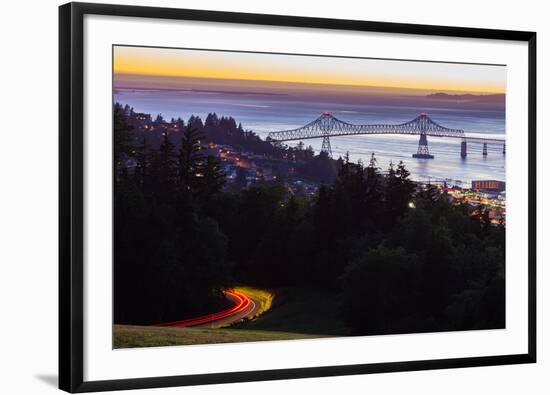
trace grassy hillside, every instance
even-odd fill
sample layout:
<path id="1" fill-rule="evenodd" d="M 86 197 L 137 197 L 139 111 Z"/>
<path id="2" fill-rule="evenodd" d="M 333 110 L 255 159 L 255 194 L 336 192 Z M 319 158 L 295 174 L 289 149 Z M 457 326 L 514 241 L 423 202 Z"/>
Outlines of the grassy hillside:
<path id="1" fill-rule="evenodd" d="M 286 340 L 316 338 L 321 336 L 315 335 L 298 333 L 276 332 L 261 330 L 231 329 L 214 329 L 192 328 L 162 327 L 142 326 L 120 325 L 114 325 L 113 329 L 114 339 L 113 348 L 120 348 L 146 347 L 222 343 L 275 340 Z"/>
<path id="2" fill-rule="evenodd" d="M 286 288 L 274 290 L 275 296 L 270 310 L 256 319 L 239 327 L 247 330 L 260 330 L 302 333 L 321 335 L 344 336 L 349 334 L 349 330 L 345 325 L 340 315 L 341 305 L 341 297 L 337 293 L 315 289 L 299 288 Z"/>
<path id="3" fill-rule="evenodd" d="M 244 320 L 231 327 L 223 328 L 187 328 L 122 325 L 114 325 L 114 348 L 148 347 L 159 346 L 206 344 L 256 341 L 285 340 L 316 338 L 330 336 L 344 336 L 350 334 L 339 315 L 341 303 L 340 297 L 334 292 L 302 288 L 286 288 L 268 291 L 250 287 L 237 287 L 236 289 L 249 295 L 262 304 L 254 320 Z"/>

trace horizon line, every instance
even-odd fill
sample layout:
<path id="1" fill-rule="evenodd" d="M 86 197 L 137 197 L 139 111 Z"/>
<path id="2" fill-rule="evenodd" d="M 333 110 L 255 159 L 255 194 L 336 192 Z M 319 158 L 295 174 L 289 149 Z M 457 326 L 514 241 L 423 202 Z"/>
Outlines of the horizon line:
<path id="1" fill-rule="evenodd" d="M 387 89 L 413 91 L 432 91 L 435 93 L 457 92 L 479 94 L 480 96 L 497 95 L 506 95 L 506 90 L 501 91 L 477 89 L 458 89 L 438 87 L 437 88 L 431 87 L 426 88 L 405 86 L 368 84 L 325 83 L 321 82 L 294 81 L 290 80 L 275 80 L 261 79 L 243 78 L 215 77 L 197 76 L 161 74 L 152 74 L 145 72 L 133 72 L 117 71 L 113 70 L 113 86 L 115 83 L 115 76 L 122 76 L 148 77 L 166 79 L 186 79 L 209 80 L 236 81 L 242 81 L 263 83 L 308 85 L 319 86 L 329 86 L 349 88 L 368 88 Z M 157 89 L 177 89 L 175 88 L 154 88 Z"/>

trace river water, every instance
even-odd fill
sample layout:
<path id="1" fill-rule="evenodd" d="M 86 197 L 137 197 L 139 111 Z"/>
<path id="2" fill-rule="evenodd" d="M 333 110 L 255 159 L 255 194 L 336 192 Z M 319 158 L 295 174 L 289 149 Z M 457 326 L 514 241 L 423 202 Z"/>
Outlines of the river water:
<path id="1" fill-rule="evenodd" d="M 346 122 L 359 124 L 378 123 L 402 123 L 413 119 L 423 112 L 427 112 L 432 119 L 445 127 L 463 129 L 470 135 L 505 138 L 505 110 L 494 106 L 473 106 L 449 101 L 417 99 L 389 100 L 377 100 L 371 97 L 364 100 L 342 100 L 325 96 L 303 98 L 294 98 L 283 95 L 244 94 L 240 92 L 223 92 L 186 90 L 116 89 L 113 100 L 133 106 L 135 111 L 149 113 L 154 117 L 160 113 L 167 119 L 180 117 L 186 121 L 193 113 L 204 119 L 209 112 L 232 117 L 246 129 L 253 131 L 265 139 L 268 132 L 298 128 L 312 121 L 326 111 Z M 380 166 L 384 171 L 392 160 L 395 164 L 402 160 L 410 171 L 412 178 L 419 181 L 448 179 L 450 183 L 469 187 L 472 180 L 487 179 L 505 180 L 505 157 L 502 153 L 502 144 L 489 144 L 487 157 L 482 156 L 482 144 L 468 143 L 468 156 L 464 160 L 460 156 L 460 139 L 428 138 L 430 153 L 436 157 L 432 160 L 414 159 L 411 155 L 417 151 L 418 136 L 394 136 L 352 136 L 331 138 L 333 157 L 343 156 L 347 151 L 353 161 L 361 159 L 367 164 L 373 152 Z M 311 145 L 317 153 L 321 147 L 322 139 L 303 140 L 306 146 Z M 299 142 L 288 142 L 293 146 Z"/>

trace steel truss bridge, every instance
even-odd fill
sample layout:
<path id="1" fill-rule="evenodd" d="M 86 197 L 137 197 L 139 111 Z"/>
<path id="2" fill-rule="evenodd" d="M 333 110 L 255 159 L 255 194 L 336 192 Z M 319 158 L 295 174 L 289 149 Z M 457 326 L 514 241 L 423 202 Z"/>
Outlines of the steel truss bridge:
<path id="1" fill-rule="evenodd" d="M 321 150 L 326 152 L 332 157 L 330 137 L 361 135 L 420 135 L 417 153 L 413 154 L 414 158 L 429 159 L 435 158 L 429 153 L 427 137 L 457 138 L 461 139 L 461 155 L 464 159 L 467 155 L 467 142 L 483 143 L 483 155 L 487 156 L 487 143 L 502 143 L 502 153 L 505 154 L 505 140 L 496 138 L 474 137 L 467 136 L 464 130 L 444 127 L 431 119 L 427 113 L 422 113 L 412 120 L 401 124 L 353 124 L 340 120 L 328 112 L 324 112 L 320 117 L 302 127 L 290 130 L 269 132 L 268 137 L 271 141 L 278 142 L 293 141 L 318 138 L 323 138 Z"/>

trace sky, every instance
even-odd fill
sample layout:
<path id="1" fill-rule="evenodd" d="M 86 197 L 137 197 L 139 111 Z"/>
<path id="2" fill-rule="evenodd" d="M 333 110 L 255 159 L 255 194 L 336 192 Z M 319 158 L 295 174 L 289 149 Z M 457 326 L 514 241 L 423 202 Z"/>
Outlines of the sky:
<path id="1" fill-rule="evenodd" d="M 113 64 L 115 76 L 115 83 L 123 81 L 132 81 L 133 87 L 140 84 L 144 87 L 164 86 L 169 81 L 173 82 L 180 78 L 228 80 L 242 80 L 259 86 L 264 82 L 335 85 L 342 87 L 358 87 L 391 88 L 399 90 L 405 94 L 410 91 L 487 94 L 492 93 L 505 93 L 506 83 L 506 67 L 502 66 L 368 59 L 270 54 L 161 48 L 114 46 Z"/>

